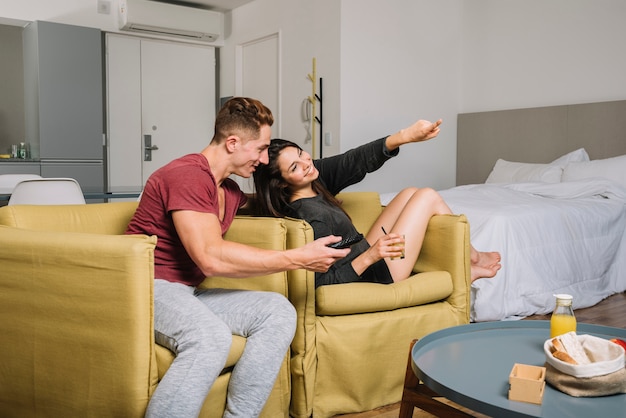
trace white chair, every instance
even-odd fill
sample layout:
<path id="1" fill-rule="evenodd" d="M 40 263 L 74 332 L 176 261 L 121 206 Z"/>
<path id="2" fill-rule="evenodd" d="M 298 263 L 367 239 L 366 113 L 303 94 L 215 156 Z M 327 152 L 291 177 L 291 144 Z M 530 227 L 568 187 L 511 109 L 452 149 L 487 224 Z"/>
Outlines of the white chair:
<path id="1" fill-rule="evenodd" d="M 16 185 L 20 182 L 24 180 L 41 178 L 41 176 L 36 174 L 2 174 L 0 177 L 0 194 L 11 194 Z"/>
<path id="2" fill-rule="evenodd" d="M 75 179 L 69 178 L 41 178 L 36 179 L 23 180 L 16 185 L 9 200 L 8 205 L 43 205 L 76 204 L 86 204 L 81 187 Z"/>

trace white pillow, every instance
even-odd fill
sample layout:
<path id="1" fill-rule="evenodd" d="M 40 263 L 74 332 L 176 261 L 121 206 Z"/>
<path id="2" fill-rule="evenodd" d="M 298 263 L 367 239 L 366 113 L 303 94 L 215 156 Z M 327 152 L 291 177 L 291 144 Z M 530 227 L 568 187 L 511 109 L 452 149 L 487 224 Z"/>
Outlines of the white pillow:
<path id="1" fill-rule="evenodd" d="M 562 156 L 554 160 L 550 164 L 555 165 L 559 165 L 564 168 L 566 164 L 570 162 L 581 162 L 590 160 L 588 154 L 584 148 L 580 148 L 576 150 Z"/>
<path id="2" fill-rule="evenodd" d="M 584 148 L 579 148 L 560 157 L 548 164 L 540 164 L 513 162 L 499 159 L 485 182 L 486 183 L 502 183 L 525 182 L 536 182 L 557 183 L 561 181 L 562 171 L 565 166 L 570 162 L 574 162 L 589 161 L 589 156 Z"/>
<path id="3" fill-rule="evenodd" d="M 562 169 L 561 165 L 543 164 L 537 164 L 514 162 L 498 159 L 487 179 L 484 183 L 505 183 L 528 182 L 536 182 L 557 183 L 561 181 Z"/>
<path id="4" fill-rule="evenodd" d="M 606 178 L 616 182 L 626 187 L 626 155 L 584 162 L 572 162 L 567 164 L 564 169 L 562 177 L 562 181 L 573 181 L 597 177 Z"/>

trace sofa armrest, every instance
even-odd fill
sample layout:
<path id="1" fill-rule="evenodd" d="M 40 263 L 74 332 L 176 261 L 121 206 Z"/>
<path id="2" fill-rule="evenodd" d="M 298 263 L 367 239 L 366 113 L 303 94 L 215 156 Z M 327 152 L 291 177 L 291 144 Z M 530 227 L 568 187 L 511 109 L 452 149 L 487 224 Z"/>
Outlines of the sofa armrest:
<path id="1" fill-rule="evenodd" d="M 0 354 L 3 364 L 0 374 L 0 403 L 8 416 L 28 416 L 35 404 L 40 416 L 80 416 L 86 411 L 107 411 L 111 416 L 142 417 L 151 394 L 157 383 L 157 368 L 154 350 L 152 315 L 154 250 L 156 238 L 144 236 L 112 236 L 81 233 L 36 231 L 0 226 L 0 309 L 2 313 L 0 333 L 8 343 L 0 344 Z"/>
<path id="2" fill-rule="evenodd" d="M 432 217 L 429 223 L 422 248 L 414 269 L 414 272 L 445 271 L 450 274 L 454 290 L 446 300 L 457 312 L 463 312 L 466 317 L 466 322 L 469 322 L 470 308 L 470 230 L 468 221 L 464 215 L 437 215 Z"/>
<path id="3" fill-rule="evenodd" d="M 297 324 L 294 339 L 292 340 L 290 366 L 292 383 L 290 411 L 293 417 L 309 417 L 312 413 L 317 362 L 317 357 L 315 335 L 316 322 L 315 301 L 315 273 L 302 269 L 287 272 L 289 287 L 289 299 L 296 309 L 297 317 Z M 303 220 L 287 218 L 285 222 L 288 231 L 287 236 L 287 248 L 298 248 L 314 240 L 314 234 L 310 225 Z"/>
<path id="4" fill-rule="evenodd" d="M 316 289 L 316 309 L 317 315 L 345 315 L 387 311 L 430 303 L 445 299 L 451 295 L 453 291 L 452 281 L 449 273 L 445 271 L 435 271 L 418 274 L 399 282 L 391 284 L 384 284 L 360 282 L 322 286 Z"/>

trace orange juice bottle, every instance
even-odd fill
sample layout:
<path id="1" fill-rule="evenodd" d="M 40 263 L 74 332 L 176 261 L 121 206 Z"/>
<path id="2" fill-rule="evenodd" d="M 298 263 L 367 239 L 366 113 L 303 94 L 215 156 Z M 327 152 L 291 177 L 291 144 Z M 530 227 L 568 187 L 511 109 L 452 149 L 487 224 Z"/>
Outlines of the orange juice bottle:
<path id="1" fill-rule="evenodd" d="M 566 294 L 556 294 L 556 306 L 551 317 L 550 324 L 551 338 L 572 331 L 576 332 L 576 319 L 572 307 L 573 296 Z"/>

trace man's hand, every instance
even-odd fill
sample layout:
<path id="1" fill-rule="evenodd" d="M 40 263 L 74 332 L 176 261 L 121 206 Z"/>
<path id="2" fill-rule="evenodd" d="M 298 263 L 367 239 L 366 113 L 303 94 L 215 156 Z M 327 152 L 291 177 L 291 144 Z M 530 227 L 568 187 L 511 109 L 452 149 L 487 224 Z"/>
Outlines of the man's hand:
<path id="1" fill-rule="evenodd" d="M 317 272 L 325 272 L 338 260 L 347 256 L 350 252 L 350 248 L 342 249 L 332 249 L 326 245 L 341 241 L 341 237 L 331 235 L 326 237 L 320 238 L 302 247 L 292 250 L 297 254 L 295 258 L 301 267 L 307 270 Z"/>

